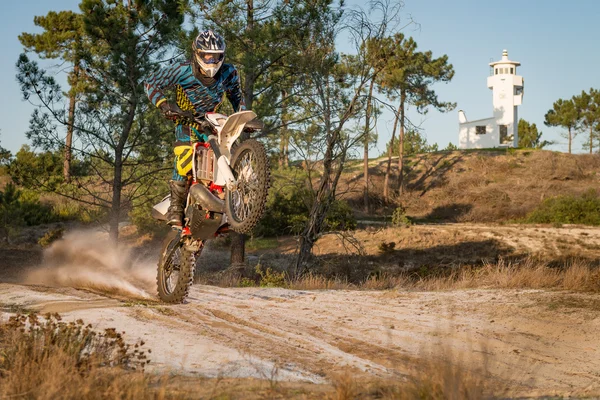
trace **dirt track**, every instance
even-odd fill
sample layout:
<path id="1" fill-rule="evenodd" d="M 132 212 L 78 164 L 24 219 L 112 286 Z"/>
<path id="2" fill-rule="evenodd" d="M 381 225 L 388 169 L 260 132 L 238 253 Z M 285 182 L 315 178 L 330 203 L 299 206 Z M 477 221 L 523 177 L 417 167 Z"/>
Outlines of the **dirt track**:
<path id="1" fill-rule="evenodd" d="M 442 292 L 292 291 L 284 289 L 193 287 L 188 304 L 167 306 L 150 301 L 118 299 L 71 288 L 52 289 L 41 286 L 0 284 L 0 302 L 5 316 L 21 308 L 61 313 L 65 319 L 81 318 L 99 328 L 115 327 L 131 340 L 141 338 L 152 351 L 151 358 L 154 369 L 209 376 L 254 377 L 294 381 L 325 382 L 332 372 L 347 370 L 365 378 L 399 376 L 413 373 L 424 361 L 451 355 L 453 362 L 462 361 L 468 369 L 483 369 L 510 385 L 512 394 L 529 395 L 585 395 L 600 392 L 600 301 L 599 296 L 526 290 L 479 290 Z"/>

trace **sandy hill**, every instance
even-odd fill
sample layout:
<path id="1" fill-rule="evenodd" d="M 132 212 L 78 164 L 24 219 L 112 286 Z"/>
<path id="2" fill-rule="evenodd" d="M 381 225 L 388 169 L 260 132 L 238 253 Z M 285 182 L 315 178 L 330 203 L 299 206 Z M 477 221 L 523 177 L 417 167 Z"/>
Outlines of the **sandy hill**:
<path id="1" fill-rule="evenodd" d="M 572 154 L 538 150 L 480 150 L 430 153 L 409 157 L 406 164 L 406 191 L 402 197 L 393 196 L 394 203 L 401 203 L 407 210 L 408 215 L 426 222 L 496 222 L 523 217 L 538 206 L 545 198 L 561 195 L 579 195 L 591 189 L 597 189 L 600 182 L 600 155 Z M 356 209 L 360 218 L 376 217 L 391 213 L 396 204 L 386 204 L 381 197 L 387 161 L 385 157 L 370 161 L 371 184 L 370 189 L 374 210 L 370 216 L 362 215 L 362 162 L 353 163 L 344 175 L 341 190 L 346 192 L 345 197 Z M 391 183 L 395 185 L 397 174 L 397 158 L 393 158 Z"/>

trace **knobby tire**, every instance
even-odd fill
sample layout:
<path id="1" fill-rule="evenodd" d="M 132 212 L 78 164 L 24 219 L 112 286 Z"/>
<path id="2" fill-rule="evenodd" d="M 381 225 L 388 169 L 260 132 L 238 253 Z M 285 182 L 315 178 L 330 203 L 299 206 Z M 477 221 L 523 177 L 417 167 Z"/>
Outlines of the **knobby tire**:
<path id="1" fill-rule="evenodd" d="M 167 237 L 163 244 L 161 255 L 158 265 L 157 282 L 158 295 L 161 300 L 167 303 L 183 303 L 188 294 L 193 281 L 195 265 L 195 257 L 193 253 L 185 249 L 184 243 L 181 239 L 180 232 L 172 231 Z M 168 282 L 169 276 L 169 268 L 173 273 L 172 269 L 178 267 L 179 269 L 179 274 L 175 283 L 175 286 L 170 288 Z M 175 262 L 178 265 L 171 265 Z"/>
<path id="2" fill-rule="evenodd" d="M 235 206 L 236 196 L 240 197 L 240 189 L 233 191 L 226 190 L 225 203 L 225 209 L 230 229 L 243 234 L 251 232 L 261 219 L 265 210 L 270 182 L 270 170 L 269 163 L 266 152 L 263 145 L 255 139 L 248 139 L 239 144 L 234 151 L 230 164 L 233 173 L 236 179 L 240 182 L 239 170 L 242 162 L 247 159 L 248 155 L 252 156 L 254 166 L 252 166 L 253 178 L 251 184 L 256 186 L 257 190 L 253 191 L 255 197 L 252 202 L 252 206 L 248 215 L 241 217 L 236 213 Z"/>

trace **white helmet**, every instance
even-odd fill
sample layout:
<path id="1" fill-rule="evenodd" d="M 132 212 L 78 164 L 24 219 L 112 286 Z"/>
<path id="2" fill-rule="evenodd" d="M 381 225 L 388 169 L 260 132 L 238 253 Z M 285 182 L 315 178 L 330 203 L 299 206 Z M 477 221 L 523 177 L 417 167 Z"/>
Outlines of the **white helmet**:
<path id="1" fill-rule="evenodd" d="M 225 42 L 221 35 L 215 33 L 211 30 L 206 30 L 198 35 L 194 41 L 192 46 L 193 52 L 193 62 L 202 72 L 206 77 L 214 77 L 223 63 L 224 59 L 225 46 Z"/>

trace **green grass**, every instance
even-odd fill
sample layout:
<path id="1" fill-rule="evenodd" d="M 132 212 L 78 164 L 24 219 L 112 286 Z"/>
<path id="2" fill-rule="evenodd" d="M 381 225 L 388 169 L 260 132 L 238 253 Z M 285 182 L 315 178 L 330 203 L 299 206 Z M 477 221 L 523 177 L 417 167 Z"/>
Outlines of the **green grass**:
<path id="1" fill-rule="evenodd" d="M 273 249 L 277 248 L 279 244 L 277 238 L 254 238 L 246 241 L 246 249 L 249 251 L 255 251 Z"/>

